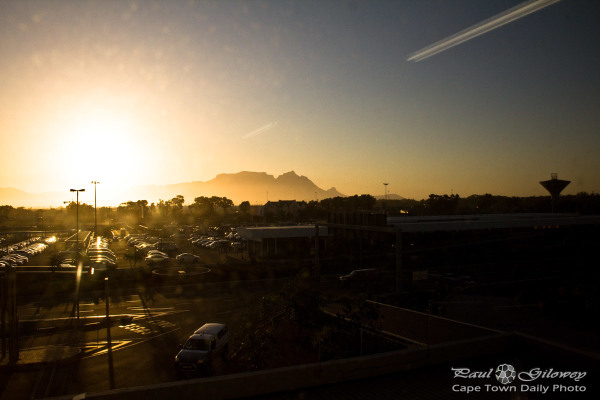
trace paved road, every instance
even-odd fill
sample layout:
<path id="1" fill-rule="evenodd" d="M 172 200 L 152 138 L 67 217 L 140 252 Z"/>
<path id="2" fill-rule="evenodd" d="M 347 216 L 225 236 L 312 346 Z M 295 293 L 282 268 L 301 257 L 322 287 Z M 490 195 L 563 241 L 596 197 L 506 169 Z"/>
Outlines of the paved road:
<path id="1" fill-rule="evenodd" d="M 67 394 L 94 391 L 172 381 L 178 379 L 173 367 L 173 358 L 179 349 L 179 344 L 184 342 L 193 331 L 206 322 L 222 322 L 228 324 L 233 334 L 231 350 L 235 349 L 237 338 L 245 325 L 244 317 L 247 311 L 247 305 L 254 302 L 267 292 L 255 284 L 253 289 L 239 289 L 221 294 L 216 290 L 194 298 L 176 297 L 167 297 L 157 293 L 152 296 L 129 295 L 110 303 L 111 316 L 128 315 L 133 317 L 130 323 L 113 325 L 109 328 L 90 325 L 83 329 L 57 330 L 21 338 L 21 348 L 31 348 L 56 344 L 77 346 L 83 349 L 81 360 L 73 364 L 32 371 L 5 373 L 0 377 L 0 396 L 3 400 L 39 398 Z M 63 318 L 73 307 L 73 303 L 62 303 L 50 308 L 41 310 L 32 304 L 25 305 L 19 309 L 22 320 L 33 319 L 57 322 L 57 318 Z M 105 303 L 80 302 L 81 324 L 90 323 L 84 316 L 96 316 L 101 317 L 105 315 Z M 226 364 L 216 365 L 216 374 L 228 372 Z"/>

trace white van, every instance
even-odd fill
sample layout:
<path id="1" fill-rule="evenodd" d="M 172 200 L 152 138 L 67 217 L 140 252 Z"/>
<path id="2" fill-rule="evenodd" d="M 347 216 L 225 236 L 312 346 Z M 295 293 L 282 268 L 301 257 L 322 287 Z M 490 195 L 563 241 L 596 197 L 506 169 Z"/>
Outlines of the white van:
<path id="1" fill-rule="evenodd" d="M 212 362 L 218 356 L 226 357 L 229 349 L 229 340 L 230 334 L 227 325 L 218 323 L 207 323 L 193 333 L 181 347 L 181 349 L 175 357 L 175 367 L 178 372 L 210 372 L 212 368 Z"/>

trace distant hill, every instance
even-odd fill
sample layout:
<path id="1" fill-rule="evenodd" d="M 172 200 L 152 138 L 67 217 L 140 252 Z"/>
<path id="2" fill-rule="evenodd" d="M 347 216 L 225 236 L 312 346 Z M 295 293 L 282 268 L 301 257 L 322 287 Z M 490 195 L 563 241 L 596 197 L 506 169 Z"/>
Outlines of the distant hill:
<path id="1" fill-rule="evenodd" d="M 252 204 L 263 204 L 267 201 L 290 200 L 307 201 L 341 196 L 345 196 L 333 187 L 327 190 L 321 189 L 305 176 L 299 176 L 293 170 L 276 177 L 265 172 L 254 172 L 244 171 L 230 174 L 219 174 L 213 179 L 205 182 L 199 181 L 165 185 L 152 185 L 135 187 L 123 194 L 123 201 L 145 199 L 150 202 L 156 202 L 160 199 L 168 200 L 178 195 L 183 195 L 186 204 L 192 203 L 196 197 L 205 196 L 216 196 L 230 198 L 236 205 L 244 201 L 248 201 Z"/>
<path id="2" fill-rule="evenodd" d="M 392 194 L 388 193 L 387 196 L 387 200 L 404 200 L 405 198 L 396 194 Z M 373 196 L 378 200 L 386 200 L 386 195 L 376 195 L 378 196 Z"/>
<path id="3" fill-rule="evenodd" d="M 219 174 L 214 179 L 204 182 L 200 181 L 163 185 L 149 185 L 133 187 L 121 193 L 117 201 L 124 202 L 145 199 L 150 203 L 159 201 L 159 199 L 168 200 L 180 195 L 184 196 L 186 204 L 192 203 L 196 197 L 205 196 L 216 196 L 230 198 L 236 205 L 244 201 L 248 201 L 252 204 L 264 204 L 268 200 L 272 201 L 283 200 L 318 200 L 345 195 L 339 192 L 333 187 L 327 190 L 321 189 L 305 176 L 299 176 L 293 170 L 276 177 L 265 172 L 254 172 L 244 171 L 239 173 L 225 174 Z M 63 206 L 63 200 L 68 200 L 71 196 L 62 192 L 30 193 L 12 188 L 0 188 L 0 205 L 10 205 L 14 207 L 38 208 L 57 207 Z"/>
<path id="4" fill-rule="evenodd" d="M 38 193 L 31 193 L 12 188 L 0 188 L 0 206 L 5 205 L 10 205 L 16 208 L 18 207 L 33 208 L 44 208 L 62 206 L 62 201 L 67 199 L 71 196 L 66 195 L 63 193 L 54 192 Z"/>

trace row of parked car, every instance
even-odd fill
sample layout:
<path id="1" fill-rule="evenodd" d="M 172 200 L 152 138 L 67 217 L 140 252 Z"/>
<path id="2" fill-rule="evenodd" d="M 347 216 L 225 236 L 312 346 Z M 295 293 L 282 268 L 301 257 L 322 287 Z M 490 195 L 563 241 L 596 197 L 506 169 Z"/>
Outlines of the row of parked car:
<path id="1" fill-rule="evenodd" d="M 178 254 L 179 248 L 175 243 L 158 238 L 142 234 L 131 234 L 124 237 L 128 244 L 137 250 L 145 254 L 145 261 L 147 265 L 152 266 L 159 265 L 163 266 L 168 265 L 172 256 L 180 264 L 193 264 L 199 262 L 199 256 L 191 253 L 182 253 Z M 236 251 L 242 251 L 244 245 L 243 244 L 240 237 L 234 231 L 222 237 L 194 234 L 190 235 L 182 234 L 186 237 L 188 237 L 188 241 L 195 246 L 210 249 L 217 249 L 223 251 L 230 251 L 233 249 Z M 177 235 L 171 237 L 178 238 L 183 238 Z"/>
<path id="2" fill-rule="evenodd" d="M 148 246 L 148 245 L 152 245 L 159 240 L 154 241 L 153 238 L 149 238 L 148 239 L 146 235 L 130 234 L 125 237 L 125 241 L 126 240 L 128 245 L 132 247 L 136 247 L 138 249 L 142 249 Z"/>
<path id="3" fill-rule="evenodd" d="M 146 235 L 129 235 L 125 238 L 129 246 L 135 247 L 137 251 L 138 250 L 147 253 L 151 250 L 158 250 L 167 254 L 176 252 L 178 251 L 178 247 L 175 243 L 167 241 L 163 241 L 162 239 L 155 237 L 149 237 Z"/>
<path id="4" fill-rule="evenodd" d="M 0 267 L 13 266 L 19 266 L 27 264 L 31 258 L 47 249 L 49 244 L 55 241 L 55 237 L 44 239 L 39 237 L 35 237 L 13 244 L 7 246 L 0 251 L 1 256 L 0 261 Z"/>
<path id="5" fill-rule="evenodd" d="M 90 266 L 96 269 L 116 268 L 117 264 L 116 254 L 109 248 L 110 242 L 109 240 L 98 235 L 89 246 L 86 252 L 86 255 Z"/>
<path id="6" fill-rule="evenodd" d="M 244 245 L 240 237 L 236 233 L 232 233 L 227 235 L 223 238 L 219 238 L 212 236 L 201 236 L 191 235 L 189 239 L 190 243 L 197 247 L 201 247 L 211 249 L 217 249 L 223 251 L 227 251 L 231 250 L 238 251 L 242 251 L 244 246 Z"/>
<path id="7" fill-rule="evenodd" d="M 202 236 L 195 239 L 190 240 L 193 245 L 197 247 L 201 247 L 213 249 L 216 249 L 220 247 L 229 247 L 229 241 L 224 239 L 219 239 L 215 237 Z"/>
<path id="8" fill-rule="evenodd" d="M 159 265 L 167 265 L 170 260 L 169 254 L 165 253 L 158 250 L 149 250 L 145 258 L 146 264 L 150 266 Z M 199 262 L 200 257 L 194 254 L 190 253 L 182 253 L 175 256 L 175 258 L 179 264 L 193 264 Z"/>
<path id="9" fill-rule="evenodd" d="M 135 247 L 136 250 L 146 254 L 145 261 L 148 266 L 164 266 L 169 264 L 170 260 L 170 254 L 174 254 L 178 251 L 178 247 L 175 243 L 168 241 L 164 241 L 160 238 L 148 236 L 144 234 L 131 234 L 124 237 L 129 246 Z M 186 253 L 176 255 L 176 259 L 181 262 L 198 262 L 198 257 L 192 254 Z"/>
<path id="10" fill-rule="evenodd" d="M 159 265 L 166 265 L 170 262 L 170 258 L 167 253 L 162 252 L 158 250 L 149 250 L 145 259 L 146 264 L 150 266 Z M 175 256 L 175 258 L 179 264 L 193 264 L 199 262 L 200 257 L 194 254 L 190 253 L 182 253 Z"/>

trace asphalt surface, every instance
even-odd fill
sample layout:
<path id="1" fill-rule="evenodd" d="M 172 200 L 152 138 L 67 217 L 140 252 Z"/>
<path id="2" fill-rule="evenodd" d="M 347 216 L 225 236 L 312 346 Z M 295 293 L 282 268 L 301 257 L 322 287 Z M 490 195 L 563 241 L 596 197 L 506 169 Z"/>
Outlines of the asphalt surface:
<path id="1" fill-rule="evenodd" d="M 180 346 L 195 329 L 208 322 L 222 322 L 228 324 L 233 333 L 231 349 L 236 345 L 235 333 L 243 329 L 246 306 L 265 294 L 265 289 L 250 285 L 250 289 L 226 293 L 214 288 L 200 296 L 189 298 L 177 294 L 177 286 L 166 297 L 159 293 L 131 295 L 110 299 L 110 325 L 105 322 L 105 303 L 81 302 L 79 323 L 74 317 L 65 318 L 73 308 L 73 303 L 62 303 L 43 310 L 43 317 L 39 313 L 38 307 L 28 303 L 18 309 L 23 321 L 35 321 L 39 329 L 34 333 L 21 336 L 21 358 L 16 366 L 9 366 L 5 357 L 0 370 L 0 394 L 2 399 L 27 399 L 61 395 L 71 393 L 87 392 L 173 381 L 180 379 L 173 367 L 173 359 Z M 228 373 L 228 365 L 224 363 L 216 366 L 215 374 Z"/>
<path id="2" fill-rule="evenodd" d="M 244 331 L 247 306 L 285 281 L 271 280 L 267 285 L 265 281 L 247 282 L 242 285 L 218 284 L 203 285 L 201 291 L 187 292 L 188 286 L 178 283 L 161 292 L 153 292 L 142 287 L 134 288 L 126 293 L 110 292 L 110 323 L 105 322 L 106 312 L 104 298 L 81 299 L 78 322 L 73 314 L 73 302 L 63 302 L 44 307 L 34 303 L 20 304 L 19 317 L 33 330 L 21 336 L 21 358 L 16 366 L 8 366 L 5 357 L 0 363 L 0 398 L 5 399 L 32 399 L 175 381 L 179 379 L 173 367 L 173 357 L 190 333 L 206 322 L 227 322 L 233 334 Z M 369 398 L 368 388 L 373 384 L 385 389 L 383 398 L 396 398 L 400 393 L 402 398 L 444 398 L 434 396 L 434 391 L 427 391 L 427 375 L 416 373 L 412 380 L 399 377 L 382 377 L 374 383 L 344 385 L 344 390 L 340 392 L 340 388 L 323 388 L 291 393 L 281 398 Z M 415 317 L 411 319 L 396 319 L 396 326 L 386 328 L 392 331 L 406 326 L 415 333 L 414 340 L 418 342 L 441 341 L 445 339 L 431 335 L 431 320 L 427 316 Z M 181 251 L 192 250 L 203 255 L 203 265 L 217 264 L 224 256 L 215 251 L 189 248 Z M 222 363 L 216 367 L 216 375 L 232 372 L 229 365 Z M 569 339 L 570 331 L 564 329 L 546 333 L 561 332 L 558 338 Z M 482 317 L 472 314 L 460 318 L 475 323 Z M 114 246 L 121 255 L 128 248 L 123 241 Z M 430 372 L 436 374 L 446 379 L 447 369 Z M 473 299 L 461 299 L 456 304 L 473 303 Z M 445 311 L 452 318 L 453 308 L 448 304 Z M 121 268 L 129 268 L 128 262 L 121 260 Z M 411 397 L 410 393 L 424 396 Z M 427 328 L 422 335 L 424 322 Z M 500 314 L 493 314 L 497 321 Z"/>

